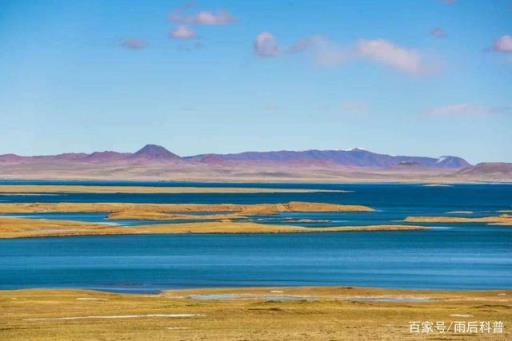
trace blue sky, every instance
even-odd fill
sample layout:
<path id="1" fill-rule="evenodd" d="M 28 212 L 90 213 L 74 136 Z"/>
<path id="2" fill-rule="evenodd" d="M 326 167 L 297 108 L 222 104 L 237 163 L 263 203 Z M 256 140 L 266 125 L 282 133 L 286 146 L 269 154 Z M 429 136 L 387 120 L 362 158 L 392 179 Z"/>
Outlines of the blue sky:
<path id="1" fill-rule="evenodd" d="M 454 0 L 388 1 L 200 1 L 189 3 L 170 1 L 116 0 L 60 1 L 0 0 L 0 154 L 13 152 L 24 155 L 106 150 L 133 151 L 148 143 L 160 144 L 181 155 L 258 150 L 350 149 L 356 147 L 389 154 L 438 156 L 458 154 L 471 162 L 490 161 L 512 161 L 512 3 L 508 0 L 482 1 Z"/>

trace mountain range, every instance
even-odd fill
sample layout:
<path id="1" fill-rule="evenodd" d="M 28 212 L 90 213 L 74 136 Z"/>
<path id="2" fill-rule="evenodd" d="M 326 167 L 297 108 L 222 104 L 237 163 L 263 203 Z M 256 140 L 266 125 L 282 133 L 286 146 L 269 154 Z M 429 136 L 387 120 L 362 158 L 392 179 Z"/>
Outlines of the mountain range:
<path id="1" fill-rule="evenodd" d="M 228 154 L 203 154 L 191 156 L 180 156 L 159 145 L 150 144 L 133 153 L 125 153 L 113 151 L 86 153 L 70 153 L 40 156 L 21 156 L 13 154 L 0 155 L 0 178 L 119 178 L 177 180 L 342 180 L 394 181 L 435 180 L 461 181 L 465 180 L 488 181 L 509 181 L 512 177 L 512 163 L 484 163 L 472 165 L 462 158 L 455 156 L 428 157 L 412 156 L 395 156 L 376 153 L 360 149 L 344 150 L 271 151 L 265 152 L 247 152 Z"/>

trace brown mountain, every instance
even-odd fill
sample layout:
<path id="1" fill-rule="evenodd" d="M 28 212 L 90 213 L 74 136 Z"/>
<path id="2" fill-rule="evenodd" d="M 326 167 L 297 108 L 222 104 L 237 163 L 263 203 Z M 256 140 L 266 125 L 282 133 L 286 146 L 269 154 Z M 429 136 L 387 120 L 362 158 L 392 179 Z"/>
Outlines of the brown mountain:
<path id="1" fill-rule="evenodd" d="M 472 167 L 464 168 L 457 173 L 464 176 L 484 176 L 490 179 L 500 179 L 505 177 L 512 178 L 512 163 L 492 162 L 488 162 L 484 163 L 480 163 Z"/>
<path id="2" fill-rule="evenodd" d="M 128 159 L 132 160 L 151 161 L 174 161 L 182 159 L 177 155 L 171 152 L 165 148 L 161 146 L 152 144 L 148 144 L 141 149 L 129 156 Z"/>
<path id="3" fill-rule="evenodd" d="M 359 149 L 345 150 L 272 151 L 266 152 L 247 152 L 232 154 L 205 154 L 181 157 L 161 146 L 150 144 L 133 153 L 124 153 L 113 151 L 87 153 L 71 153 L 41 156 L 20 156 L 13 154 L 0 155 L 0 178 L 39 179 L 58 178 L 89 179 L 142 179 L 165 180 L 230 181 L 381 181 L 437 182 L 478 181 L 512 181 L 512 164 L 500 163 L 484 163 L 473 166 L 463 159 L 455 156 L 446 156 L 437 158 L 412 156 L 397 156 L 375 153 Z"/>

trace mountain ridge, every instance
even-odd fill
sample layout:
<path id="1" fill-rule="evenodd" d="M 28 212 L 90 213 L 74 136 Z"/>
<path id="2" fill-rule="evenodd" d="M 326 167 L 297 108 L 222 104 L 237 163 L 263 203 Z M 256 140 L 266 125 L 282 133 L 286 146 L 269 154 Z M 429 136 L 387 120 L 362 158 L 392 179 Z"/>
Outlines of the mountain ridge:
<path id="1" fill-rule="evenodd" d="M 461 169 L 472 166 L 468 161 L 456 156 L 444 156 L 437 158 L 421 156 L 413 156 L 393 155 L 376 153 L 357 148 L 349 150 L 321 150 L 315 149 L 299 151 L 286 150 L 272 151 L 255 151 L 221 154 L 217 153 L 201 154 L 181 157 L 162 146 L 149 143 L 134 153 L 126 153 L 111 151 L 94 152 L 89 154 L 85 153 L 66 153 L 54 155 L 32 156 L 21 156 L 14 154 L 8 154 L 0 155 L 0 162 L 8 162 L 12 163 L 19 162 L 42 161 L 85 162 L 101 163 L 118 162 L 129 162 L 133 161 L 150 163 L 155 162 L 179 161 L 184 162 L 196 162 L 208 164 L 258 163 L 263 164 L 310 164 L 317 164 L 367 168 L 397 168 L 417 167 L 452 169 Z"/>
<path id="2" fill-rule="evenodd" d="M 344 166 L 363 167 L 386 168 L 401 166 L 415 166 L 437 168 L 456 168 L 461 169 L 465 167 L 471 166 L 471 164 L 462 158 L 454 156 L 445 156 L 438 158 L 415 156 L 395 156 L 387 154 L 380 154 L 360 149 L 344 150 L 315 150 L 295 151 L 290 151 L 286 150 L 262 152 L 247 152 L 224 154 L 201 154 L 185 158 L 189 159 L 202 161 L 206 158 L 213 158 L 224 161 L 275 162 L 295 162 L 299 161 L 306 162 L 330 162 L 335 164 Z"/>
<path id="3" fill-rule="evenodd" d="M 482 163 L 472 165 L 462 158 L 455 156 L 428 157 L 381 154 L 360 149 L 344 150 L 269 151 L 220 154 L 201 154 L 182 157 L 159 145 L 147 145 L 137 151 L 130 153 L 111 151 L 104 151 L 89 153 L 66 153 L 55 155 L 31 156 L 21 156 L 13 154 L 0 155 L 0 179 L 82 179 L 203 181 L 219 181 L 322 182 L 426 182 L 430 183 L 451 182 L 512 182 L 512 163 Z"/>

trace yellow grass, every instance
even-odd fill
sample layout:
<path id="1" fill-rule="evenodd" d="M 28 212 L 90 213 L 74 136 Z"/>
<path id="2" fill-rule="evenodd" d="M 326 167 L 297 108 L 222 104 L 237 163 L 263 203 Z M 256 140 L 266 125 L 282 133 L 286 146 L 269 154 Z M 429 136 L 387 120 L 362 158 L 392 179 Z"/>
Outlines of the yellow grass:
<path id="1" fill-rule="evenodd" d="M 504 325 L 503 334 L 454 334 L 453 329 L 445 334 L 430 334 L 429 340 L 508 340 L 512 335 L 512 291 L 443 292 L 439 291 L 414 291 L 334 287 L 305 287 L 307 288 L 209 289 L 164 292 L 158 295 L 122 294 L 80 290 L 28 290 L 0 291 L 0 309 L 2 316 L 0 327 L 0 340 L 44 340 L 157 340 L 357 340 L 416 340 L 428 337 L 410 333 L 410 322 L 442 321 L 447 325 L 456 321 L 467 323 L 473 321 L 501 321 Z M 234 299 L 214 300 L 197 300 L 189 297 L 198 294 L 209 295 L 213 294 L 234 295 Z M 368 299 L 420 299 L 428 302 L 396 302 L 364 301 Z M 281 295 L 294 301 L 280 301 Z"/>
<path id="2" fill-rule="evenodd" d="M 108 218 L 113 221 L 117 219 L 160 220 L 174 220 L 179 219 L 195 221 L 195 222 L 170 224 L 169 223 L 142 225 L 135 227 L 126 227 L 96 223 L 90 223 L 60 220 L 29 219 L 9 217 L 0 217 L 0 238 L 40 237 L 55 236 L 147 234 L 218 233 L 297 233 L 320 232 L 376 231 L 419 230 L 426 228 L 421 226 L 391 224 L 385 225 L 351 226 L 316 228 L 310 228 L 295 226 L 260 224 L 248 222 L 236 222 L 232 220 L 260 214 L 272 214 L 283 212 L 373 212 L 371 208 L 359 205 L 343 205 L 319 203 L 297 202 L 288 203 L 243 205 L 227 204 L 146 204 L 118 203 L 41 203 L 19 204 L 0 204 L 0 214 L 13 213 L 17 214 L 47 212 L 104 212 L 109 214 Z M 209 213 L 200 215 L 194 214 L 198 212 Z"/>
<path id="3" fill-rule="evenodd" d="M 235 212 L 245 214 L 270 214 L 280 212 L 373 212 L 372 208 L 361 205 L 344 205 L 321 203 L 299 202 L 288 202 L 290 203 L 267 204 L 240 205 L 234 204 L 148 204 L 126 203 L 30 203 L 26 204 L 14 203 L 0 204 L 0 213 L 25 213 L 48 212 L 101 212 L 116 213 L 124 211 L 136 214 L 136 212 L 183 213 L 206 212 Z"/>
<path id="4" fill-rule="evenodd" d="M 355 226 L 320 228 L 309 228 L 290 226 L 259 224 L 246 222 L 231 222 L 231 221 L 188 223 L 143 225 L 135 227 L 124 227 L 101 224 L 85 223 L 70 221 L 0 217 L 0 238 L 44 237 L 55 236 L 106 235 L 160 234 L 202 234 L 206 233 L 213 234 L 245 233 L 249 234 L 256 233 L 303 233 L 326 232 L 373 231 L 421 230 L 426 227 L 407 225 L 385 225 Z"/>
<path id="5" fill-rule="evenodd" d="M 86 213 L 95 212 L 109 213 L 108 219 L 171 220 L 179 219 L 198 220 L 209 220 L 214 219 L 219 221 L 246 217 L 250 215 L 265 214 L 273 214 L 281 212 L 373 212 L 372 208 L 360 205 L 343 205 L 320 203 L 295 202 L 280 204 L 260 204 L 246 205 L 224 204 L 144 204 L 122 203 L 41 203 L 19 204 L 0 204 L 0 213 L 19 213 L 58 212 L 82 212 Z M 197 215 L 198 212 L 211 214 Z"/>
<path id="6" fill-rule="evenodd" d="M 412 216 L 408 217 L 403 221 L 411 223 L 486 223 L 492 225 L 512 226 L 512 216 L 507 214 L 503 214 L 498 216 L 476 217 L 463 217 L 441 216 Z"/>

